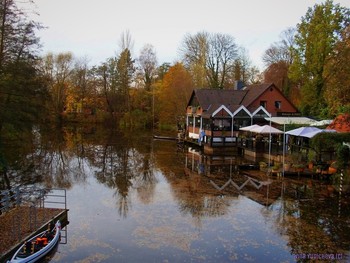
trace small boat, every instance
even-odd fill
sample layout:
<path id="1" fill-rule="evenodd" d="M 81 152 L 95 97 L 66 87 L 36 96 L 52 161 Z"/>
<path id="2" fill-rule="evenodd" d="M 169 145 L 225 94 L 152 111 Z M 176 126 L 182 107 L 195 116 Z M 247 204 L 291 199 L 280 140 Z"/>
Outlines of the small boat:
<path id="1" fill-rule="evenodd" d="M 26 241 L 22 245 L 15 253 L 11 259 L 8 263 L 24 263 L 35 262 L 42 258 L 50 252 L 55 246 L 58 242 L 60 238 L 61 224 L 59 220 L 58 220 L 55 225 L 53 229 L 49 229 L 42 232 L 37 235 Z"/>
<path id="2" fill-rule="evenodd" d="M 179 138 L 175 137 L 165 136 L 153 135 L 153 138 L 159 140 L 176 140 Z"/>

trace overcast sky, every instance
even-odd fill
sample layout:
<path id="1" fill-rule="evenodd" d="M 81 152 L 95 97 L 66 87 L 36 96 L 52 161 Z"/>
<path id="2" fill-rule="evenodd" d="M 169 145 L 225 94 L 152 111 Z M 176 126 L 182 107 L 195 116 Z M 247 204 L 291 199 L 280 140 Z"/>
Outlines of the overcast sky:
<path id="1" fill-rule="evenodd" d="M 129 31 L 134 42 L 133 56 L 137 57 L 142 47 L 146 44 L 150 44 L 154 46 L 157 53 L 158 63 L 168 62 L 172 63 L 179 59 L 178 51 L 181 43 L 186 33 L 194 34 L 201 31 L 229 34 L 235 38 L 237 44 L 247 49 L 254 64 L 262 68 L 261 58 L 264 51 L 273 43 L 279 40 L 280 33 L 289 27 L 294 27 L 306 13 L 308 8 L 325 1 L 313 0 L 201 0 L 100 0 L 96 1 L 84 0 L 35 0 L 37 11 L 40 15 L 36 20 L 41 21 L 46 28 L 39 33 L 43 46 L 43 53 L 52 52 L 56 53 L 70 51 L 77 57 L 89 57 L 91 65 L 97 65 L 119 52 L 119 42 L 122 32 Z M 350 8 L 350 0 L 334 0 L 334 4 L 339 2 L 342 6 Z"/>

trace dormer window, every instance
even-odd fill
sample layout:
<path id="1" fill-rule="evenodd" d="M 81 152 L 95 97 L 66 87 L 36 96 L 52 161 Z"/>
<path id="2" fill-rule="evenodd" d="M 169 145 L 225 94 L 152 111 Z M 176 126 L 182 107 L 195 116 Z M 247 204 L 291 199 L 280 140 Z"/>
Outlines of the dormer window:
<path id="1" fill-rule="evenodd" d="M 281 101 L 275 101 L 275 108 L 277 109 L 281 109 Z"/>
<path id="2" fill-rule="evenodd" d="M 260 106 L 264 107 L 266 110 L 267 105 L 267 101 L 260 101 Z"/>

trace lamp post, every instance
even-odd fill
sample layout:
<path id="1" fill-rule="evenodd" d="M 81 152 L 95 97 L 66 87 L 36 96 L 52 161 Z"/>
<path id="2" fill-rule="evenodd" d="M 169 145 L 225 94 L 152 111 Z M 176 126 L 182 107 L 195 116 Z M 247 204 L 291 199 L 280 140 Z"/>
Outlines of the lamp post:
<path id="1" fill-rule="evenodd" d="M 271 133 L 271 120 L 272 116 L 270 112 L 269 114 L 270 119 L 269 124 L 270 128 L 269 135 L 269 160 L 268 165 L 270 170 L 271 160 L 271 136 L 272 138 Z"/>
<path id="2" fill-rule="evenodd" d="M 284 121 L 283 125 L 284 129 L 283 127 L 283 149 L 282 154 L 283 152 L 282 159 L 282 175 L 284 179 L 285 171 L 285 135 L 286 137 L 285 131 L 285 127 L 286 125 Z"/>

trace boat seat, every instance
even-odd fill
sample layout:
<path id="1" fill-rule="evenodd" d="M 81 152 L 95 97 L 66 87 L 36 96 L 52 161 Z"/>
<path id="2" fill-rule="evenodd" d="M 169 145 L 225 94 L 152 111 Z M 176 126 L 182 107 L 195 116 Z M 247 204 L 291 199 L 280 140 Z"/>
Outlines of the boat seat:
<path id="1" fill-rule="evenodd" d="M 30 253 L 26 254 L 28 253 L 19 252 L 21 253 L 18 253 L 16 257 L 19 258 L 24 258 L 28 257 L 29 254 L 30 256 Z"/>

